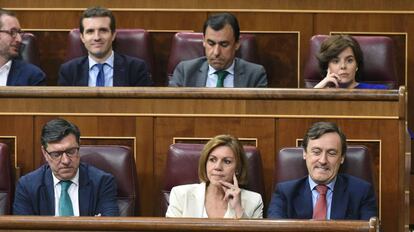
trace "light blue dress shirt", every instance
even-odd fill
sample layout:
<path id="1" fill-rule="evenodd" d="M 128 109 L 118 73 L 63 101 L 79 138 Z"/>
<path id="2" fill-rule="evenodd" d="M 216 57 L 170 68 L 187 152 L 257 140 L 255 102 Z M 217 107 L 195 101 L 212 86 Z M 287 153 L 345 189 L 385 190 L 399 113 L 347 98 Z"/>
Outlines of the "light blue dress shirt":
<path id="1" fill-rule="evenodd" d="M 104 67 L 105 86 L 113 86 L 113 77 L 114 57 L 114 52 L 112 51 L 111 55 L 103 62 L 101 62 L 105 64 Z M 92 87 L 96 87 L 97 76 L 99 72 L 99 68 L 94 64 L 98 63 L 94 60 L 89 56 L 88 55 L 89 67 L 89 75 L 88 86 Z"/>
<path id="2" fill-rule="evenodd" d="M 327 202 L 327 220 L 331 219 L 330 218 L 332 201 L 333 193 L 336 180 L 336 176 L 335 179 L 328 184 L 327 185 L 328 188 L 326 196 Z M 316 189 L 316 187 L 318 184 L 314 182 L 310 176 L 308 176 L 308 179 L 310 187 L 312 194 L 312 204 L 314 209 L 316 204 L 318 197 L 319 199 L 319 194 Z"/>

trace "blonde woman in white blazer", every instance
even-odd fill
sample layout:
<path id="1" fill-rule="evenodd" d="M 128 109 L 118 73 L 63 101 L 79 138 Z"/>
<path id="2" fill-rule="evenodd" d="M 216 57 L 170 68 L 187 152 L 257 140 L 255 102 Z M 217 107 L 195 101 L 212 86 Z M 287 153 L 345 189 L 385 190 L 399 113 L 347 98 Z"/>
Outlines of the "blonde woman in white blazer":
<path id="1" fill-rule="evenodd" d="M 239 184 L 244 186 L 247 182 L 247 160 L 242 146 L 238 140 L 234 137 L 229 135 L 218 135 L 209 141 L 205 146 L 200 157 L 198 170 L 199 178 L 201 183 L 177 186 L 172 189 L 170 195 L 169 206 L 166 213 L 166 217 L 186 217 L 209 218 L 263 218 L 263 202 L 260 194 L 240 188 Z"/>

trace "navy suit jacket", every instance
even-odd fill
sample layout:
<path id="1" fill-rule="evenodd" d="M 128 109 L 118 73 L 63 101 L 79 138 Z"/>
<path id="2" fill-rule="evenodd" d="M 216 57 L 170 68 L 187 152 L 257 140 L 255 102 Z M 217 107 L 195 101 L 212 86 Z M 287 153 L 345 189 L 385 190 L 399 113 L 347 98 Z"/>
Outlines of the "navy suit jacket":
<path id="1" fill-rule="evenodd" d="M 113 86 L 149 86 L 153 85 L 146 63 L 142 60 L 132 57 L 120 54 L 114 52 L 114 63 L 113 82 Z M 89 65 L 88 56 L 84 56 L 79 58 L 73 59 L 61 65 L 59 73 L 58 85 L 65 86 L 88 86 L 89 76 Z"/>
<path id="2" fill-rule="evenodd" d="M 371 184 L 361 179 L 345 174 L 338 174 L 333 193 L 330 219 L 337 219 L 360 220 L 368 220 L 372 217 L 377 216 L 377 210 L 375 194 Z M 268 218 L 287 219 L 311 219 L 313 214 L 312 195 L 307 176 L 303 178 L 291 181 L 282 182 L 277 185 L 272 197 L 268 210 Z"/>
<path id="3" fill-rule="evenodd" d="M 93 216 L 97 215 L 106 216 L 119 216 L 119 211 L 116 199 L 117 189 L 115 181 L 113 176 L 87 164 L 81 163 L 79 167 L 79 210 L 80 216 Z M 49 165 L 45 164 L 36 170 L 20 178 L 17 184 L 13 206 L 13 215 L 55 215 L 55 207 L 54 190 L 52 172 Z"/>
<path id="4" fill-rule="evenodd" d="M 13 59 L 12 62 L 11 68 L 7 79 L 7 86 L 31 86 L 46 85 L 46 78 L 45 74 L 41 69 L 34 65 L 18 59 Z"/>

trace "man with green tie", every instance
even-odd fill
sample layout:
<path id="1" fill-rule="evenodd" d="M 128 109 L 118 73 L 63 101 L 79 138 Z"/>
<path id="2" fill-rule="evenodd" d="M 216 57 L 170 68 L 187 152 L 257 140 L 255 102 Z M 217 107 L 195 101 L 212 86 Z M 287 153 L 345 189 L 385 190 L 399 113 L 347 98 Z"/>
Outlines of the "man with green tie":
<path id="1" fill-rule="evenodd" d="M 17 184 L 13 206 L 13 214 L 18 215 L 39 215 L 72 216 L 119 216 L 118 206 L 116 201 L 117 187 L 113 176 L 85 163 L 80 162 L 79 145 L 80 147 L 80 132 L 77 126 L 63 119 L 57 118 L 46 123 L 42 130 L 41 141 L 41 148 L 43 156 L 47 163 L 36 170 L 20 178 Z"/>
<path id="2" fill-rule="evenodd" d="M 181 61 L 174 70 L 173 76 L 169 82 L 169 86 L 192 87 L 236 87 L 240 88 L 249 87 L 267 87 L 267 78 L 265 70 L 263 66 L 245 61 L 245 60 L 235 57 L 237 51 L 240 47 L 240 28 L 236 17 L 229 13 L 223 13 L 210 16 L 204 24 L 203 31 L 203 44 L 206 56 L 186 61 Z"/>

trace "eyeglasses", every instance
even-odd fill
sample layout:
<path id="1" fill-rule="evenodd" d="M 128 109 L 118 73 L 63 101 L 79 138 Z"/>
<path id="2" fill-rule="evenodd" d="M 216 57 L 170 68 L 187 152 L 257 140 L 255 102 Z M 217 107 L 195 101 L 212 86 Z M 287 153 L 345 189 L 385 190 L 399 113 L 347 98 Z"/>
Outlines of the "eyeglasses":
<path id="1" fill-rule="evenodd" d="M 78 151 L 79 151 L 79 147 L 74 147 L 63 151 L 57 151 L 49 152 L 45 149 L 44 149 L 47 154 L 53 159 L 58 160 L 56 159 L 61 159 L 64 153 L 65 154 L 70 158 L 71 158 L 76 155 L 77 155 Z"/>
<path id="2" fill-rule="evenodd" d="M 0 32 L 6 33 L 10 35 L 12 38 L 16 38 L 18 34 L 22 37 L 24 37 L 22 36 L 26 33 L 25 32 L 19 29 L 12 29 L 8 30 L 0 30 Z"/>

